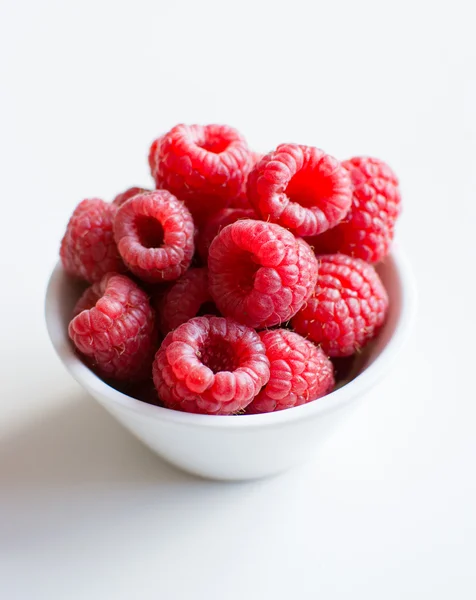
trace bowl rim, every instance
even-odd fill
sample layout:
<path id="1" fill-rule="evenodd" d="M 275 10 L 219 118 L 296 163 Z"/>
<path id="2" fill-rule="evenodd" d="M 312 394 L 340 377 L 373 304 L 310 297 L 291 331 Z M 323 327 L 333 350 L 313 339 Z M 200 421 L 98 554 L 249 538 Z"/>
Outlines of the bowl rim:
<path id="1" fill-rule="evenodd" d="M 236 430 L 259 427 L 280 426 L 338 410 L 359 397 L 381 379 L 392 361 L 407 339 L 412 328 L 416 312 L 416 288 L 411 268 L 408 259 L 395 245 L 389 257 L 393 260 L 401 296 L 400 312 L 397 316 L 394 332 L 386 345 L 372 363 L 361 373 L 346 385 L 315 401 L 285 410 L 267 413 L 248 415 L 212 415 L 188 413 L 149 404 L 125 394 L 113 388 L 103 381 L 81 361 L 74 351 L 57 309 L 61 281 L 65 273 L 60 260 L 55 266 L 48 282 L 45 299 L 45 317 L 48 334 L 58 356 L 75 380 L 93 395 L 97 394 L 124 409 L 144 416 L 185 426 L 199 427 L 226 428 Z"/>

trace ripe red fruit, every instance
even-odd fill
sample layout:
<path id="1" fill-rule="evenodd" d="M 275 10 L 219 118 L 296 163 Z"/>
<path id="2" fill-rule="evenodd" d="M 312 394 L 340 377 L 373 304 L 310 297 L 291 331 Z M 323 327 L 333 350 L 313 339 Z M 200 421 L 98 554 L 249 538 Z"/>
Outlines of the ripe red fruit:
<path id="1" fill-rule="evenodd" d="M 216 236 L 224 227 L 239 220 L 250 218 L 257 218 L 253 209 L 227 208 L 229 209 L 223 209 L 213 214 L 199 230 L 197 241 L 197 250 L 202 260 L 207 264 L 209 247 Z"/>
<path id="2" fill-rule="evenodd" d="M 394 235 L 394 227 L 401 208 L 401 200 L 397 177 L 386 163 L 378 159 L 365 157 L 358 157 L 342 163 L 350 174 L 353 186 L 352 206 L 343 221 L 323 234 L 309 240 L 310 245 L 314 247 L 317 253 L 341 253 L 360 258 L 372 263 L 378 262 L 388 254 Z"/>
<path id="3" fill-rule="evenodd" d="M 254 220 L 243 220 L 227 226 L 214 239 L 209 250 L 209 286 L 211 295 L 221 313 L 251 327 L 262 328 L 286 322 L 299 310 L 313 291 L 317 278 L 317 261 L 309 246 L 303 241 L 295 238 L 292 233 L 277 225 Z"/>
<path id="4" fill-rule="evenodd" d="M 130 279 L 123 275 L 109 273 L 85 291 L 79 300 L 74 310 L 74 316 L 68 327 L 69 335 L 75 346 L 88 362 L 101 376 L 118 380 L 139 381 L 150 377 L 151 365 L 156 346 L 157 337 L 155 325 L 155 316 L 146 294 Z"/>
<path id="5" fill-rule="evenodd" d="M 269 363 L 263 344 L 255 331 L 230 319 L 215 317 L 197 317 L 183 324 L 167 335 L 156 355 L 153 366 L 153 379 L 159 396 L 167 407 L 188 412 L 227 415 L 242 410 L 247 406 L 269 379 Z"/>
<path id="6" fill-rule="evenodd" d="M 175 127 L 167 133 L 154 141 L 149 153 L 149 163 L 157 188 L 165 188 L 185 202 L 195 219 L 202 220 L 204 215 L 209 214 L 227 206 L 229 202 L 241 194 L 245 186 L 247 177 L 251 167 L 251 153 L 243 136 L 234 128 L 224 125 L 186 125 L 182 124 Z"/>
<path id="7" fill-rule="evenodd" d="M 276 150 L 263 157 L 249 174 L 247 187 L 248 199 L 262 219 L 271 221 L 289 229 L 298 236 L 313 236 L 322 233 L 335 225 L 343 218 L 350 208 L 352 196 L 352 189 L 349 175 L 339 161 L 315 147 L 292 144 L 281 144 Z"/>
<path id="8" fill-rule="evenodd" d="M 83 200 L 76 208 L 68 223 L 66 231 L 61 242 L 60 255 L 63 266 L 66 272 L 91 283 L 98 281 L 108 272 L 124 272 L 126 268 L 119 254 L 113 235 L 113 220 L 118 207 L 96 198 Z"/>
<path id="9" fill-rule="evenodd" d="M 270 362 L 270 379 L 246 410 L 250 413 L 271 412 L 305 404 L 323 396 L 331 391 L 334 386 L 333 365 L 322 350 L 296 333 L 283 329 L 259 332 L 260 337 L 266 348 L 266 354 Z"/>
<path id="10" fill-rule="evenodd" d="M 151 283 L 158 283 L 176 279 L 188 269 L 194 253 L 194 226 L 192 218 L 187 208 L 165 189 L 152 192 L 139 194 L 130 199 L 118 209 L 114 222 L 114 234 L 119 252 L 128 268 L 139 278 Z"/>
<path id="11" fill-rule="evenodd" d="M 197 316 L 201 311 L 201 314 L 216 314 L 217 310 L 214 304 L 208 289 L 208 268 L 190 268 L 183 276 L 173 283 L 160 299 L 156 306 L 159 317 L 159 326 L 163 334 L 165 335 L 190 319 Z"/>
<path id="12" fill-rule="evenodd" d="M 131 187 L 116 196 L 113 201 L 113 204 L 119 207 L 123 204 L 128 200 L 138 194 L 142 193 L 146 193 L 152 191 L 147 189 L 138 187 Z"/>
<path id="13" fill-rule="evenodd" d="M 319 256 L 319 274 L 315 291 L 306 304 L 292 319 L 292 325 L 295 331 L 305 336 L 322 347 L 326 354 L 333 357 L 348 356 L 358 351 L 375 336 L 385 319 L 388 307 L 388 295 L 373 266 L 361 260 L 343 255 L 342 254 Z"/>

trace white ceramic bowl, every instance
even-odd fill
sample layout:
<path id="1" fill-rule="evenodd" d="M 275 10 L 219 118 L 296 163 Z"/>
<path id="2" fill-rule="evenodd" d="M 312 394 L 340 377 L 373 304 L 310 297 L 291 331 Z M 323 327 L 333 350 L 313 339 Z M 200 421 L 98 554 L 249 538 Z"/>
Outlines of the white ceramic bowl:
<path id="1" fill-rule="evenodd" d="M 325 397 L 299 407 L 267 414 L 235 416 L 216 416 L 189 414 L 147 404 L 123 394 L 107 385 L 77 358 L 68 337 L 67 327 L 79 290 L 58 263 L 51 276 L 46 295 L 46 323 L 53 346 L 69 372 L 108 412 L 161 457 L 184 470 L 209 478 L 228 480 L 238 480 L 258 478 L 281 472 L 312 457 L 325 437 L 350 409 L 387 371 L 411 328 L 415 307 L 415 290 L 409 266 L 399 252 L 395 251 L 378 270 L 389 293 L 391 303 L 387 321 L 367 355 L 360 374 L 349 383 Z"/>

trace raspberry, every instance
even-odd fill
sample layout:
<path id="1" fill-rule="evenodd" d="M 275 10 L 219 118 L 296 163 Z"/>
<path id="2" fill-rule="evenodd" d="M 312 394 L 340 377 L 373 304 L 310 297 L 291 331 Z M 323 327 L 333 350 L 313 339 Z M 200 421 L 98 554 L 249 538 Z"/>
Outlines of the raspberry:
<path id="1" fill-rule="evenodd" d="M 73 318 L 68 327 L 69 335 L 77 349 L 86 357 L 88 363 L 102 376 L 118 380 L 141 380 L 149 377 L 154 352 L 156 348 L 156 334 L 154 312 L 151 307 L 147 296 L 132 280 L 123 275 L 109 273 L 85 291 L 76 305 Z"/>
<path id="2" fill-rule="evenodd" d="M 231 414 L 244 409 L 268 381 L 270 375 L 269 364 L 264 345 L 255 331 L 230 319 L 215 317 L 196 317 L 178 327 L 167 335 L 156 355 L 153 366 L 153 379 L 159 396 L 167 407 L 188 412 L 214 414 Z"/>
<path id="3" fill-rule="evenodd" d="M 252 208 L 246 209 L 231 208 L 227 209 L 223 209 L 212 215 L 199 231 L 197 242 L 197 249 L 200 256 L 205 263 L 208 261 L 208 251 L 211 243 L 216 236 L 224 227 L 241 219 L 252 218 L 250 219 L 256 218 L 256 215 Z"/>
<path id="4" fill-rule="evenodd" d="M 92 283 L 100 280 L 106 272 L 124 272 L 126 268 L 118 252 L 113 233 L 113 220 L 117 210 L 115 206 L 95 198 L 83 200 L 76 208 L 68 223 L 66 231 L 61 242 L 60 255 L 64 269 L 70 274 Z"/>
<path id="5" fill-rule="evenodd" d="M 378 275 L 371 265 L 361 260 L 343 255 L 337 254 L 319 257 L 319 275 L 314 294 L 292 320 L 292 325 L 296 332 L 307 336 L 314 342 L 319 344 L 329 356 L 348 356 L 359 350 L 376 335 L 378 329 L 384 321 L 388 306 L 388 296 Z"/>
<path id="6" fill-rule="evenodd" d="M 157 166 L 157 159 L 156 159 L 158 148 L 161 142 L 162 138 L 161 136 L 153 141 L 150 147 L 148 155 L 148 162 L 149 166 L 152 176 L 155 181 L 155 176 L 154 174 L 156 170 Z"/>
<path id="7" fill-rule="evenodd" d="M 252 210 L 254 215 L 256 216 L 256 214 L 248 199 L 246 188 L 244 188 L 241 194 L 234 199 L 228 204 L 228 208 L 233 209 L 245 209 Z"/>
<path id="8" fill-rule="evenodd" d="M 229 208 L 249 209 L 253 210 L 248 198 L 247 194 L 246 185 L 245 185 L 240 195 L 230 201 Z M 255 152 L 251 152 L 251 164 L 250 171 L 255 167 L 258 162 L 262 159 L 264 155 L 260 153 Z"/>
<path id="9" fill-rule="evenodd" d="M 158 303 L 157 310 L 160 316 L 159 321 L 159 325 L 162 332 L 165 335 L 190 319 L 197 316 L 201 312 L 204 314 L 216 314 L 217 309 L 214 305 L 208 289 L 208 268 L 191 268 L 179 279 L 172 285 Z"/>
<path id="10" fill-rule="evenodd" d="M 181 125 L 175 127 L 153 143 L 149 155 L 152 175 L 158 188 L 165 188 L 185 202 L 195 218 L 202 220 L 203 216 L 224 207 L 242 192 L 251 166 L 251 154 L 244 138 L 233 128 L 223 125 Z"/>
<path id="11" fill-rule="evenodd" d="M 251 172 L 248 179 L 248 200 L 264 220 L 270 220 L 289 229 L 299 236 L 310 236 L 317 235 L 334 226 L 344 217 L 351 205 L 352 191 L 349 175 L 338 161 L 317 148 L 293 144 L 281 144 L 276 150 L 263 157 Z"/>
<path id="12" fill-rule="evenodd" d="M 358 157 L 342 163 L 350 174 L 353 185 L 353 196 L 351 208 L 344 220 L 333 228 L 308 242 L 315 247 L 317 253 L 334 253 L 339 252 L 365 260 L 372 263 L 378 262 L 388 254 L 394 234 L 394 228 L 396 220 L 400 212 L 401 200 L 397 177 L 389 167 L 384 162 L 374 158 Z"/>
<path id="13" fill-rule="evenodd" d="M 185 272 L 190 264 L 194 251 L 194 227 L 192 218 L 187 208 L 165 189 L 137 195 L 130 199 L 118 209 L 114 223 L 114 232 L 119 252 L 128 268 L 138 277 L 147 282 L 156 283 L 176 279 Z"/>
<path id="14" fill-rule="evenodd" d="M 251 152 L 251 159 L 252 167 L 254 167 L 265 155 L 261 153 L 257 152 Z"/>
<path id="15" fill-rule="evenodd" d="M 266 354 L 270 362 L 270 380 L 248 407 L 247 413 L 271 412 L 297 406 L 307 403 L 323 396 L 331 391 L 334 386 L 333 365 L 321 349 L 299 335 L 290 331 L 282 329 L 277 329 L 258 333 L 266 349 Z"/>
<path id="16" fill-rule="evenodd" d="M 119 207 L 123 204 L 128 200 L 138 194 L 152 191 L 147 189 L 136 187 L 131 187 L 122 193 L 118 194 L 114 199 L 113 204 Z"/>
<path id="17" fill-rule="evenodd" d="M 245 185 L 240 195 L 230 201 L 229 208 L 245 208 L 253 211 L 254 215 L 254 211 L 248 199 L 248 195 L 246 191 L 246 185 Z M 251 161 L 250 172 L 257 165 L 264 155 L 257 152 L 251 152 Z M 245 180 L 248 181 L 248 176 Z"/>
<path id="18" fill-rule="evenodd" d="M 313 291 L 317 278 L 317 261 L 310 248 L 305 242 L 296 239 L 292 233 L 277 225 L 254 220 L 243 220 L 227 226 L 214 238 L 209 250 L 209 286 L 211 295 L 221 313 L 251 327 L 262 328 L 283 323 L 292 317 L 301 307 Z"/>

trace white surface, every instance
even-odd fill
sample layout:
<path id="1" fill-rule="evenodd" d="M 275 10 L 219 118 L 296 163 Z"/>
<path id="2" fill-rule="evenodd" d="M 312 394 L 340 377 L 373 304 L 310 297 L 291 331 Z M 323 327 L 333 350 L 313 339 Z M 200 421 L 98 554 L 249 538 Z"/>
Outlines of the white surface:
<path id="1" fill-rule="evenodd" d="M 78 298 L 78 289 L 64 271 L 60 262 L 51 275 L 46 294 L 45 311 L 47 330 L 57 354 L 76 381 L 122 424 L 162 458 L 192 474 L 217 480 L 240 481 L 255 479 L 278 474 L 314 458 L 319 449 L 329 436 L 367 396 L 389 371 L 407 341 L 414 324 L 416 304 L 415 286 L 408 261 L 395 249 L 378 270 L 390 298 L 390 306 L 386 321 L 377 339 L 361 357 L 359 373 L 351 382 L 316 402 L 312 402 L 294 409 L 244 417 L 200 415 L 185 413 L 147 404 L 122 394 L 105 383 L 84 364 L 73 350 L 67 333 L 71 315 Z"/>
<path id="2" fill-rule="evenodd" d="M 474 285 L 476 200 L 476 55 L 471 2 L 269 2 L 68 2 L 3 0 L 0 6 L 1 337 L 0 454 L 0 586 L 2 598 L 26 600 L 129 599 L 353 598 L 366 600 L 475 598 L 476 531 L 474 337 Z M 387 159 L 401 177 L 406 209 L 397 236 L 412 259 L 419 287 L 420 311 L 413 341 L 389 378 L 328 442 L 315 463 L 276 479 L 247 484 L 218 484 L 194 479 L 165 465 L 93 403 L 64 370 L 48 342 L 43 320 L 43 295 L 67 217 L 80 199 L 93 195 L 109 198 L 128 186 L 149 183 L 145 156 L 152 137 L 177 122 L 230 122 L 245 132 L 254 148 L 266 150 L 285 140 L 316 144 L 340 157 L 366 153 Z"/>

